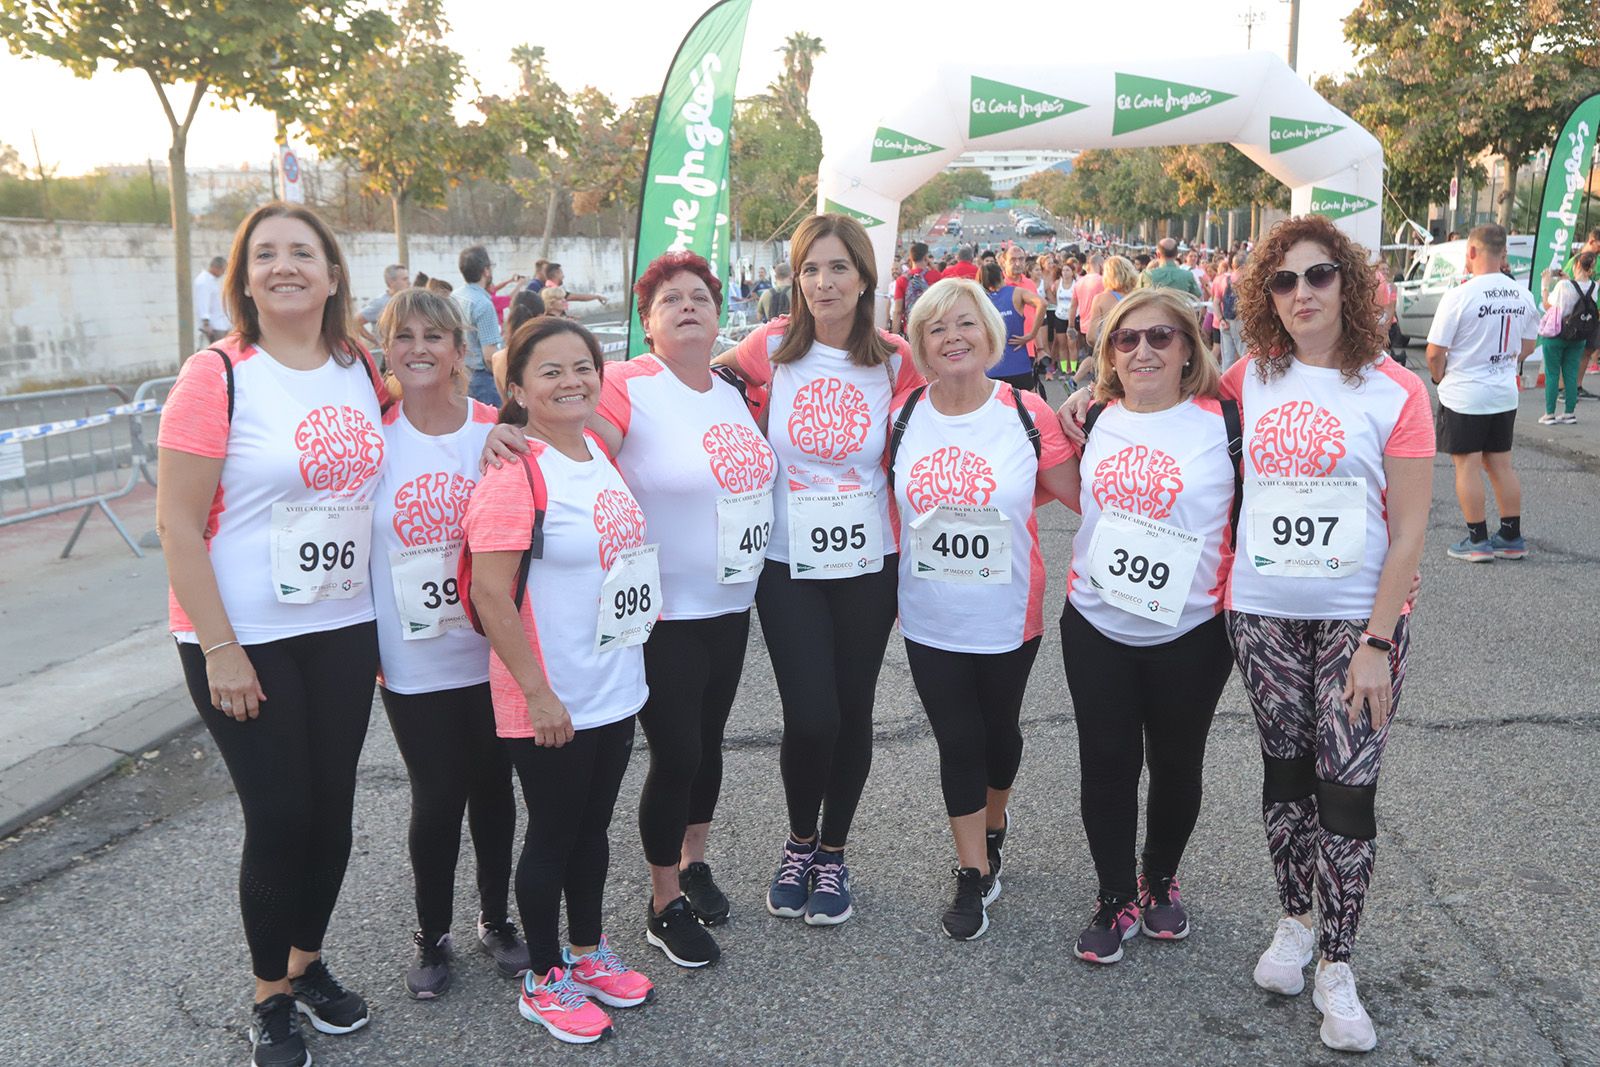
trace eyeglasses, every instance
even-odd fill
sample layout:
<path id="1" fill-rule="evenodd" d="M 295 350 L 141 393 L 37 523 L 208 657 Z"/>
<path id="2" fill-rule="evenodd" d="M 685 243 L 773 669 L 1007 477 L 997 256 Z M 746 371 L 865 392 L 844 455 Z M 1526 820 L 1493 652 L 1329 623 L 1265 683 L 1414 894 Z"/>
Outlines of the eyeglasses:
<path id="1" fill-rule="evenodd" d="M 1166 349 L 1180 332 L 1177 328 L 1167 325 L 1158 325 L 1142 330 L 1122 328 L 1113 331 L 1107 336 L 1111 344 L 1118 352 L 1129 353 L 1133 352 L 1138 348 L 1141 338 L 1147 341 L 1153 350 L 1161 351 Z"/>
<path id="2" fill-rule="evenodd" d="M 1266 289 L 1275 295 L 1286 296 L 1296 291 L 1300 277 L 1304 277 L 1312 289 L 1325 289 L 1340 272 L 1340 265 L 1331 261 L 1311 266 L 1302 274 L 1287 270 L 1278 270 L 1266 282 Z"/>

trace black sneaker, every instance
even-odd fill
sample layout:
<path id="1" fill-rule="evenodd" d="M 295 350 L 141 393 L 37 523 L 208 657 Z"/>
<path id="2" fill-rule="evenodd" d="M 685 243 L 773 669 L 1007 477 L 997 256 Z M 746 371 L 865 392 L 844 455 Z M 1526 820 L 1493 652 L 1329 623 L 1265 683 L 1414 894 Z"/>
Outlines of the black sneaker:
<path id="1" fill-rule="evenodd" d="M 515 978 L 529 970 L 531 966 L 527 945 L 517 934 L 515 925 L 508 919 L 487 923 L 480 912 L 477 927 L 477 932 L 480 949 L 495 961 L 497 972 L 504 978 Z"/>
<path id="2" fill-rule="evenodd" d="M 975 868 L 958 868 L 952 869 L 957 881 L 955 896 L 942 918 L 942 928 L 949 937 L 958 940 L 972 940 L 982 935 L 989 925 L 986 907 L 998 895 L 996 882 L 993 875 L 983 875 Z"/>
<path id="3" fill-rule="evenodd" d="M 699 921 L 708 926 L 714 926 L 726 921 L 730 912 L 730 904 L 727 897 L 714 882 L 709 864 L 703 862 L 694 862 L 679 871 L 680 889 L 687 899 L 689 907 Z"/>
<path id="4" fill-rule="evenodd" d="M 715 940 L 696 918 L 687 899 L 681 895 L 658 914 L 647 903 L 647 942 L 661 950 L 673 963 L 686 968 L 699 968 L 715 962 L 720 958 L 720 948 Z"/>
<path id="5" fill-rule="evenodd" d="M 418 931 L 413 936 L 416 952 L 414 963 L 405 974 L 405 988 L 414 998 L 422 1000 L 437 998 L 446 991 L 450 983 L 449 951 L 451 947 L 451 936 L 447 933 L 435 938 Z"/>
<path id="6" fill-rule="evenodd" d="M 249 1035 L 253 1048 L 252 1067 L 310 1067 L 311 1058 L 300 1032 L 294 999 L 286 994 L 277 994 L 255 1005 Z"/>
<path id="7" fill-rule="evenodd" d="M 368 1006 L 361 996 L 344 988 L 332 974 L 320 957 L 312 963 L 301 976 L 293 979 L 291 984 L 298 1009 L 307 1016 L 315 1029 L 326 1034 L 347 1034 L 364 1027 L 370 1019 Z"/>
<path id="8" fill-rule="evenodd" d="M 998 879 L 1003 865 L 1003 856 L 1002 851 L 1009 828 L 1009 810 L 1005 814 L 1005 824 L 1000 830 L 986 831 L 986 846 L 988 855 L 990 872 L 996 879 L 996 890 L 998 891 L 999 883 Z"/>

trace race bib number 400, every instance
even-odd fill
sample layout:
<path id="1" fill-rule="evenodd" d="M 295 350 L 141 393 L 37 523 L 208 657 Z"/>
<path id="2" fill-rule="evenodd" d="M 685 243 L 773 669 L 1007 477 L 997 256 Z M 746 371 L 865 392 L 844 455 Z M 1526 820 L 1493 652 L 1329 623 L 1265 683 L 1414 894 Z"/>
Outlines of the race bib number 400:
<path id="1" fill-rule="evenodd" d="M 271 545 L 271 575 L 277 600 L 282 603 L 303 604 L 354 597 L 367 590 L 371 531 L 371 502 L 328 502 L 315 504 L 274 504 L 272 508 Z"/>
<path id="2" fill-rule="evenodd" d="M 791 575 L 797 579 L 830 579 L 880 571 L 882 566 L 882 529 L 876 494 L 869 489 L 845 493 L 808 492 L 791 495 L 788 507 Z"/>
<path id="3" fill-rule="evenodd" d="M 1012 578 L 1010 522 L 997 508 L 960 505 L 939 504 L 916 518 L 910 525 L 911 555 L 911 573 L 917 578 L 960 584 L 1006 585 Z"/>
<path id="4" fill-rule="evenodd" d="M 449 631 L 466 627 L 468 622 L 457 583 L 457 568 L 462 542 L 457 539 L 442 543 L 395 549 L 389 553 L 392 586 L 404 640 L 421 640 L 437 637 Z"/>
<path id="5" fill-rule="evenodd" d="M 754 581 L 758 578 L 765 557 L 774 519 L 773 492 L 769 489 L 719 498 L 717 507 L 718 529 L 717 577 L 719 584 L 739 584 Z"/>
<path id="6" fill-rule="evenodd" d="M 1255 480 L 1247 487 L 1248 521 L 1246 548 L 1256 571 L 1262 575 L 1307 578 L 1345 578 L 1361 570 L 1366 542 L 1366 482 L 1365 478 Z"/>
<path id="7" fill-rule="evenodd" d="M 622 550 L 608 571 L 602 586 L 599 605 L 595 646 L 596 651 L 611 651 L 644 644 L 661 612 L 660 576 L 657 545 L 652 544 Z"/>
<path id="8" fill-rule="evenodd" d="M 1178 625 L 1203 551 L 1202 538 L 1183 529 L 1112 507 L 1101 513 L 1089 549 L 1089 578 L 1104 603 L 1171 628 Z"/>

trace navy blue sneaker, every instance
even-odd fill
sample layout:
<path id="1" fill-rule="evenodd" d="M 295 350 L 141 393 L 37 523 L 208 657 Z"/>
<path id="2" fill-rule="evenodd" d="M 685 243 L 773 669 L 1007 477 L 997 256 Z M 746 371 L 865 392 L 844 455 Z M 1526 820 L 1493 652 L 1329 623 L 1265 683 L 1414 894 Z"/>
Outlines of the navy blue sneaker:
<path id="1" fill-rule="evenodd" d="M 1520 560 L 1526 558 L 1528 551 L 1525 539 L 1519 536 L 1513 539 L 1504 538 L 1497 532 L 1489 538 L 1488 544 L 1495 558 L 1514 560 Z"/>
<path id="2" fill-rule="evenodd" d="M 774 916 L 786 918 L 800 917 L 805 914 L 810 893 L 811 871 L 816 853 L 816 842 L 802 845 L 791 838 L 786 841 L 781 860 L 771 883 L 767 897 L 767 910 Z"/>
<path id="3" fill-rule="evenodd" d="M 1475 563 L 1486 563 L 1493 562 L 1496 554 L 1492 547 L 1490 540 L 1474 541 L 1469 537 L 1448 547 L 1447 554 L 1452 558 L 1464 560 Z"/>
<path id="4" fill-rule="evenodd" d="M 849 887 L 849 871 L 841 853 L 833 853 L 818 849 L 811 863 L 812 889 L 805 907 L 805 922 L 810 925 L 838 925 L 848 920 L 853 913 L 852 896 Z"/>

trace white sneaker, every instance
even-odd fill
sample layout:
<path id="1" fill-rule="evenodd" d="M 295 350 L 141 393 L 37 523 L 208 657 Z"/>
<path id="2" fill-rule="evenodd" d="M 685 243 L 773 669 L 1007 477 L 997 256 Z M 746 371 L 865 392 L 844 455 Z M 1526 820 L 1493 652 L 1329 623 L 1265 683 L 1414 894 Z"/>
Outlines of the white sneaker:
<path id="1" fill-rule="evenodd" d="M 1554 425 L 1558 423 L 1559 419 L 1554 413 L 1539 416 L 1537 421 L 1539 425 Z"/>
<path id="2" fill-rule="evenodd" d="M 1377 1044 L 1377 1036 L 1371 1019 L 1361 1003 L 1357 993 L 1355 977 L 1349 963 L 1336 962 L 1317 969 L 1312 1002 L 1324 1014 L 1320 1032 L 1322 1042 L 1331 1049 L 1354 1052 L 1370 1052 Z"/>
<path id="3" fill-rule="evenodd" d="M 1312 961 L 1315 937 L 1312 931 L 1296 919 L 1287 917 L 1279 919 L 1272 942 L 1258 960 L 1253 977 L 1258 986 L 1269 991 L 1291 996 L 1300 994 L 1305 987 L 1303 969 Z"/>

